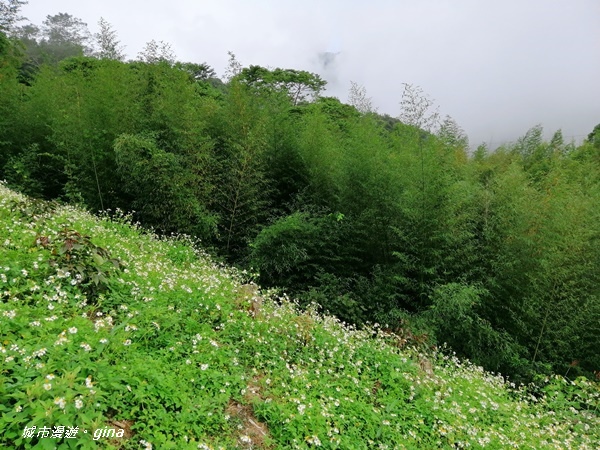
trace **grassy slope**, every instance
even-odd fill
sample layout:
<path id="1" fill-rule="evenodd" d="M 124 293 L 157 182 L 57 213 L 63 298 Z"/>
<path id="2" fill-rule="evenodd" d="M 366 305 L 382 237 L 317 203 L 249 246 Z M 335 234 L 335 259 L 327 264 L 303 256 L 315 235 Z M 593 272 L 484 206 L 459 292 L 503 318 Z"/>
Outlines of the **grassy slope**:
<path id="1" fill-rule="evenodd" d="M 10 448 L 240 448 L 337 448 L 341 449 L 394 448 L 596 448 L 600 447 L 599 385 L 584 381 L 549 380 L 536 399 L 511 389 L 502 379 L 452 357 L 428 356 L 434 363 L 433 372 L 419 368 L 420 357 L 413 349 L 401 348 L 377 329 L 357 331 L 310 311 L 301 313 L 286 298 L 265 299 L 256 316 L 240 285 L 242 274 L 220 266 L 180 240 L 160 240 L 125 222 L 99 219 L 71 207 L 51 208 L 27 199 L 0 185 L 0 446 Z M 79 426 L 78 439 L 22 438 L 24 426 Z M 88 278 L 99 271 L 106 275 L 108 289 L 101 293 Z M 124 429 L 122 438 L 93 437 L 94 431 L 107 428 Z M 125 264 L 123 269 L 115 269 L 98 245 Z M 91 243 L 65 228 L 91 237 Z M 83 271 L 83 279 L 76 278 L 77 270 Z"/>

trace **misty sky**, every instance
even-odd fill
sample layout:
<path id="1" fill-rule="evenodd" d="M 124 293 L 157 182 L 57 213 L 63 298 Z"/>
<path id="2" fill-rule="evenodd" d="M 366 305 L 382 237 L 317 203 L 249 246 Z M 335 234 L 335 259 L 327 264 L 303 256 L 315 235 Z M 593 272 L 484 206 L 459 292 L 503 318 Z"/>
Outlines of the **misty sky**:
<path id="1" fill-rule="evenodd" d="M 40 24 L 47 15 L 66 12 L 85 21 L 92 32 L 96 32 L 98 18 L 103 17 L 116 29 L 129 57 L 133 59 L 150 39 L 171 43 L 179 61 L 207 62 L 222 76 L 228 59 L 227 51 L 233 51 L 242 64 L 309 70 L 320 74 L 329 82 L 326 94 L 346 100 L 351 80 L 364 86 L 378 112 L 398 116 L 404 82 L 419 86 L 439 105 L 441 115 L 451 115 L 467 133 L 473 147 L 485 141 L 493 147 L 515 139 L 537 124 L 544 125 L 547 137 L 560 128 L 566 138 L 580 142 L 600 121 L 600 0 L 288 0 L 29 0 L 22 13 L 33 23 Z M 332 64 L 324 68 L 318 57 L 323 52 L 339 53 Z"/>

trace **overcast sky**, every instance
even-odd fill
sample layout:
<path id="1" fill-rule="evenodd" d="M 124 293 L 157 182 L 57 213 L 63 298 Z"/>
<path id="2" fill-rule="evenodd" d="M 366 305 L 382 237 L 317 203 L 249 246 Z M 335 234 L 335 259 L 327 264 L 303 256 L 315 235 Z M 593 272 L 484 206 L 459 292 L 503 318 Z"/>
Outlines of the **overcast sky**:
<path id="1" fill-rule="evenodd" d="M 580 142 L 600 121 L 600 0 L 261 0 L 30 0 L 21 12 L 33 23 L 40 24 L 47 15 L 65 12 L 81 19 L 96 33 L 99 17 L 105 18 L 117 31 L 129 57 L 134 59 L 146 42 L 153 39 L 170 43 L 180 61 L 207 62 L 222 76 L 228 59 L 227 52 L 232 50 L 242 64 L 310 70 L 321 74 L 328 82 L 327 94 L 346 100 L 351 80 L 364 86 L 379 112 L 398 117 L 404 82 L 417 85 L 439 105 L 441 115 L 451 115 L 467 133 L 473 147 L 484 141 L 493 146 L 516 139 L 537 124 L 543 124 L 547 137 L 560 128 L 565 136 Z M 324 69 L 319 57 L 322 52 L 338 53 L 333 63 Z"/>

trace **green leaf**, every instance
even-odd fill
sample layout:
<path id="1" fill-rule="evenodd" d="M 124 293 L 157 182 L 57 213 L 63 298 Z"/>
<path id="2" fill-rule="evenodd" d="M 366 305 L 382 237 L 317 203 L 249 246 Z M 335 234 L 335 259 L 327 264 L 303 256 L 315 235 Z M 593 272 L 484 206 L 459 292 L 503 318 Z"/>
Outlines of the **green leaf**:
<path id="1" fill-rule="evenodd" d="M 98 266 L 102 266 L 104 264 L 105 260 L 99 254 L 94 252 L 93 254 L 92 252 L 92 257 L 94 261 Z"/>

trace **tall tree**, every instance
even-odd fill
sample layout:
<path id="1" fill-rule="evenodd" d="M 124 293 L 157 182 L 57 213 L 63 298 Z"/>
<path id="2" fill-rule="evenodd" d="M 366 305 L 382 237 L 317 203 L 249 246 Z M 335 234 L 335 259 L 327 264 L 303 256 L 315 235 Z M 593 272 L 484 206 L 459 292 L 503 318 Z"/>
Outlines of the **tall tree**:
<path id="1" fill-rule="evenodd" d="M 469 145 L 468 138 L 464 131 L 453 118 L 447 115 L 441 124 L 438 134 L 442 142 L 446 147 L 451 148 L 467 150 Z"/>
<path id="2" fill-rule="evenodd" d="M 158 41 L 152 40 L 147 42 L 144 48 L 138 54 L 138 60 L 151 64 L 155 64 L 163 62 L 172 65 L 175 63 L 176 57 L 171 45 L 163 41 Z"/>
<path id="3" fill-rule="evenodd" d="M 599 124 L 594 127 L 594 129 L 589 134 L 587 137 L 588 141 L 594 146 L 600 148 L 600 124 Z"/>
<path id="4" fill-rule="evenodd" d="M 326 83 L 319 75 L 302 70 L 286 69 L 275 69 L 273 72 L 273 78 L 276 86 L 280 87 L 287 91 L 295 106 L 302 102 L 309 100 L 315 100 L 325 87 Z"/>
<path id="5" fill-rule="evenodd" d="M 101 59 L 109 59 L 121 61 L 125 60 L 124 47 L 117 38 L 117 33 L 107 21 L 103 18 L 101 18 L 98 23 L 99 27 L 99 32 L 95 34 L 95 41 L 98 48 L 96 52 L 96 56 Z"/>
<path id="6" fill-rule="evenodd" d="M 319 75 L 305 71 L 289 69 L 278 69 L 271 70 L 258 66 L 251 66 L 248 68 L 244 68 L 240 74 L 240 80 L 252 87 L 263 90 L 265 89 L 275 91 L 287 93 L 293 104 L 295 106 L 302 102 L 316 99 L 327 83 Z"/>
<path id="7" fill-rule="evenodd" d="M 349 96 L 348 100 L 349 104 L 355 107 L 360 113 L 364 114 L 377 111 L 372 107 L 372 99 L 367 96 L 366 88 L 364 86 L 360 85 L 353 81 L 350 81 L 351 85 L 349 92 Z"/>
<path id="8" fill-rule="evenodd" d="M 61 13 L 54 15 L 48 15 L 42 26 L 42 44 L 58 53 L 63 58 L 71 56 L 76 56 L 81 54 L 88 55 L 92 54 L 92 35 L 88 29 L 87 24 L 80 19 L 66 13 Z"/>
<path id="9" fill-rule="evenodd" d="M 16 112 L 22 96 L 22 92 L 17 81 L 17 71 L 20 59 L 20 53 L 14 40 L 7 37 L 4 33 L 0 31 L 0 179 L 2 179 L 2 169 L 6 161 L 10 155 L 10 147 L 15 143 L 12 142 Z"/>
<path id="10" fill-rule="evenodd" d="M 266 176 L 265 153 L 267 146 L 267 112 L 243 84 L 234 79 L 230 84 L 230 89 L 224 105 L 214 119 L 213 126 L 216 139 L 215 154 L 216 159 L 214 205 L 221 218 L 219 229 L 221 244 L 230 258 L 238 259 L 246 252 L 248 240 L 256 235 L 257 227 L 268 216 L 268 202 L 270 187 Z"/>
<path id="11" fill-rule="evenodd" d="M 399 157 L 403 159 L 406 167 L 405 181 L 407 185 L 399 198 L 400 219 L 396 228 L 399 268 L 401 290 L 409 294 L 405 297 L 412 303 L 411 308 L 419 309 L 427 305 L 434 284 L 441 282 L 440 276 L 444 271 L 444 251 L 451 247 L 452 237 L 449 229 L 444 222 L 450 218 L 448 197 L 454 174 L 446 153 L 432 133 L 437 129 L 439 122 L 439 115 L 433 101 L 418 87 L 405 83 L 401 104 L 402 110 L 400 118 L 405 125 L 396 127 L 395 137 Z"/>
<path id="12" fill-rule="evenodd" d="M 21 8 L 29 2 L 26 0 L 0 0 L 0 32 L 6 33 L 10 31 L 15 23 L 22 19 L 19 15 Z"/>
<path id="13" fill-rule="evenodd" d="M 226 83 L 230 82 L 233 78 L 241 73 L 242 67 L 241 63 L 237 60 L 236 56 L 232 51 L 228 51 L 228 55 L 229 57 L 227 66 L 223 78 Z"/>
<path id="14" fill-rule="evenodd" d="M 404 91 L 402 95 L 400 120 L 404 123 L 432 133 L 438 125 L 439 121 L 439 112 L 433 100 L 423 92 L 422 88 L 404 82 Z"/>
<path id="15" fill-rule="evenodd" d="M 25 51 L 27 58 L 21 69 L 22 75 L 26 82 L 30 82 L 33 75 L 43 63 L 54 65 L 67 58 L 75 56 L 92 55 L 92 36 L 85 23 L 81 20 L 65 13 L 60 13 L 53 16 L 49 14 L 41 27 L 30 24 L 15 28 L 12 34 L 21 41 L 25 47 Z"/>
<path id="16" fill-rule="evenodd" d="M 177 62 L 175 65 L 175 68 L 179 69 L 189 74 L 191 78 L 195 81 L 207 81 L 216 77 L 216 73 L 214 69 L 206 63 Z"/>

